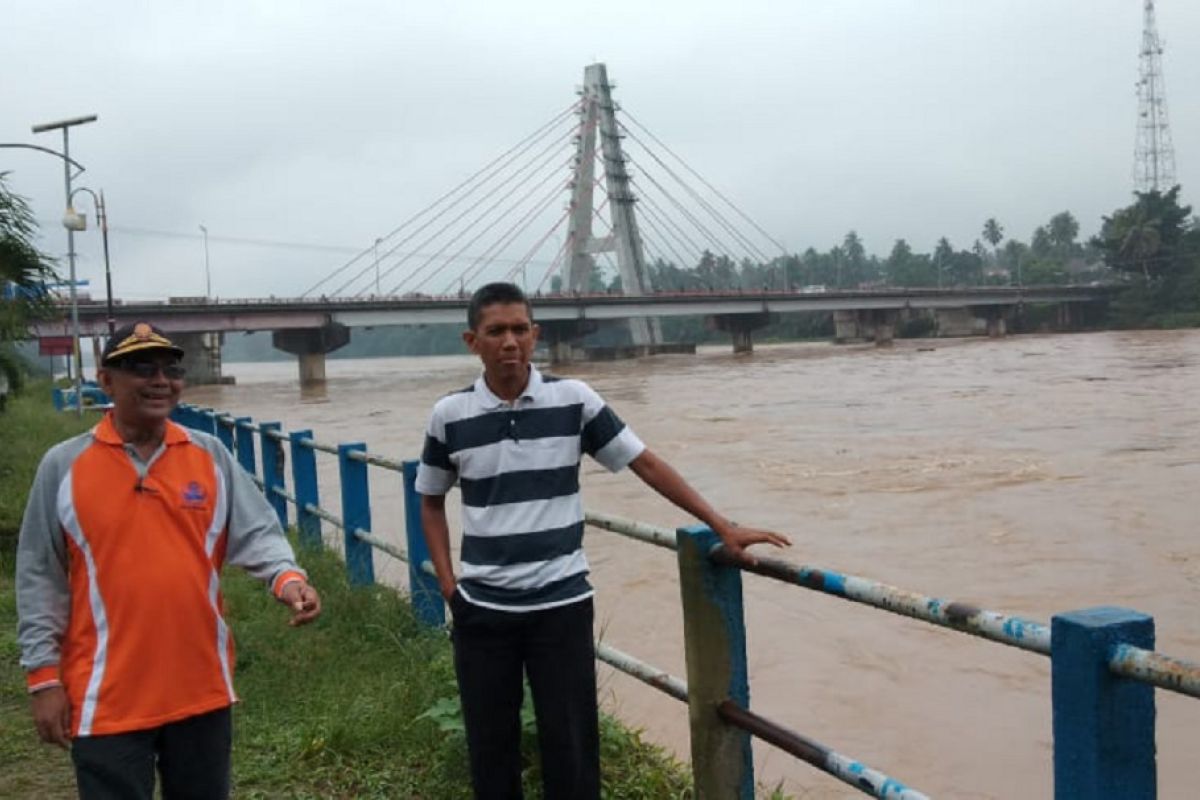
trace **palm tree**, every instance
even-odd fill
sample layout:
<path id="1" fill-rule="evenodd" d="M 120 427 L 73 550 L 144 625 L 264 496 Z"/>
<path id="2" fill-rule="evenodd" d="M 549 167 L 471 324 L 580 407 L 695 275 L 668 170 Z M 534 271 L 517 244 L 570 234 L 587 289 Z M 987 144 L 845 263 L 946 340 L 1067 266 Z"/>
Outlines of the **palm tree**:
<path id="1" fill-rule="evenodd" d="M 1004 238 L 1004 226 L 996 221 L 996 217 L 988 217 L 983 224 L 983 240 L 991 245 L 991 254 L 992 260 L 996 261 L 1000 260 L 1000 251 L 996 248 L 1000 247 L 1000 243 Z"/>
<path id="2" fill-rule="evenodd" d="M 11 343 L 27 334 L 29 320 L 48 311 L 50 307 L 45 288 L 46 283 L 56 278 L 52 261 L 35 247 L 32 241 L 37 227 L 26 199 L 11 191 L 7 183 L 7 173 L 0 173 L 0 370 L 13 388 L 20 385 L 22 373 L 20 360 Z"/>

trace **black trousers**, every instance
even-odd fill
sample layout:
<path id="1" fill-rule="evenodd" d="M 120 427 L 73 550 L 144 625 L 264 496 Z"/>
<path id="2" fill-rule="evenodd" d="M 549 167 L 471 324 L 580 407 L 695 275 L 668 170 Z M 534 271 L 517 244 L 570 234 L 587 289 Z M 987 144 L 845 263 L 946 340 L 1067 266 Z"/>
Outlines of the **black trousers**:
<path id="1" fill-rule="evenodd" d="M 472 781 L 476 800 L 521 800 L 520 713 L 523 696 L 523 673 L 527 673 L 534 702 L 546 800 L 596 800 L 600 795 L 598 718 L 593 637 L 593 605 L 590 599 L 551 609 L 520 613 L 504 612 L 473 605 L 456 592 L 451 601 L 455 663 L 466 728 Z"/>
<path id="2" fill-rule="evenodd" d="M 230 795 L 231 708 L 224 708 L 151 729 L 118 734 L 78 737 L 73 740 L 71 750 L 81 800 L 153 800 L 156 768 L 161 777 L 163 800 L 224 800 Z"/>

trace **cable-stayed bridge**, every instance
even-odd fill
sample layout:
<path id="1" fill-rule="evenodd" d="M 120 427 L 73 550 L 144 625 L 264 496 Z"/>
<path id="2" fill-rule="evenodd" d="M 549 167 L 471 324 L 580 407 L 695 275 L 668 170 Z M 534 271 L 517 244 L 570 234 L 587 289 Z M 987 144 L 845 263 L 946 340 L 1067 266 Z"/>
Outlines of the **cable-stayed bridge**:
<path id="1" fill-rule="evenodd" d="M 790 286 L 784 246 L 614 100 L 604 64 L 588 65 L 577 99 L 510 148 L 307 287 L 298 298 L 229 300 L 179 297 L 180 302 L 119 304 L 118 320 L 145 319 L 188 339 L 189 373 L 198 383 L 220 379 L 220 343 L 225 332 L 271 330 L 275 347 L 299 356 L 301 382 L 324 381 L 324 356 L 349 342 L 352 327 L 462 322 L 469 292 L 488 281 L 514 280 L 536 298 L 536 315 L 555 360 L 579 357 L 583 338 L 601 326 L 627 329 L 628 353 L 654 353 L 664 349 L 659 319 L 672 315 L 704 315 L 712 327 L 730 332 L 736 351 L 749 351 L 753 332 L 779 313 L 821 311 L 834 313 L 838 339 L 889 342 L 900 316 L 915 309 L 935 309 L 944 331 L 1004 333 L 1006 319 L 1025 302 L 1059 303 L 1063 309 L 1105 299 L 1111 291 L 1101 287 L 826 290 L 825 286 Z M 103 307 L 83 305 L 80 314 L 83 335 L 100 336 L 105 332 Z M 61 326 L 47 323 L 38 327 L 38 336 L 61 336 Z"/>

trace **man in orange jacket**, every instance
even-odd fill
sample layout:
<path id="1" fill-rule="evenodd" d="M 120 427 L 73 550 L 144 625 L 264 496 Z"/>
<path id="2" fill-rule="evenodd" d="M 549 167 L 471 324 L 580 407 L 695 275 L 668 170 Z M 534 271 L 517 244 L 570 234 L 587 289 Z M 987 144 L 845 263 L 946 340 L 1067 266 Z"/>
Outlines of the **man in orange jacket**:
<path id="1" fill-rule="evenodd" d="M 229 793 L 234 647 L 222 613 L 219 574 L 223 563 L 237 564 L 268 584 L 274 596 L 291 609 L 291 625 L 310 623 L 321 611 L 320 598 L 298 565 L 271 506 L 224 446 L 212 436 L 182 428 L 168 419 L 183 390 L 182 350 L 151 324 L 141 323 L 116 330 L 104 349 L 97 377 L 114 407 L 92 430 L 56 445 L 44 456 L 32 487 L 20 534 L 17 557 L 18 637 L 36 728 L 43 741 L 71 748 L 81 799 L 153 798 L 156 768 L 162 780 L 163 798 L 226 798 Z"/>

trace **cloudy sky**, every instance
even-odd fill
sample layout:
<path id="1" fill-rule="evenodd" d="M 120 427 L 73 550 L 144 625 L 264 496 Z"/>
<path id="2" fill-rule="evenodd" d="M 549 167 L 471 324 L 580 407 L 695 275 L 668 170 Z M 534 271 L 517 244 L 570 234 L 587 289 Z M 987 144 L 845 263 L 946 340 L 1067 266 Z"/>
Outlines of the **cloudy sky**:
<path id="1" fill-rule="evenodd" d="M 108 196 L 116 294 L 129 299 L 205 293 L 203 223 L 209 230 L 213 294 L 224 297 L 298 294 L 570 106 L 587 63 L 605 61 L 621 106 L 788 249 L 827 248 L 855 228 L 871 252 L 885 254 L 899 236 L 926 250 L 941 236 L 968 248 L 989 215 L 1022 240 L 1054 213 L 1069 208 L 1090 235 L 1103 215 L 1130 200 L 1142 3 L 1138 0 L 825 0 L 709 2 L 356 2 L 79 2 L 5 0 L 5 73 L 0 89 L 0 142 L 61 146 L 60 134 L 31 134 L 30 125 L 93 112 L 101 119 L 72 133 L 72 155 L 88 168 L 80 182 Z M 1200 3 L 1163 0 L 1157 8 L 1179 178 L 1190 201 L 1200 175 L 1200 58 Z M 0 148 L 0 167 L 45 223 L 43 247 L 63 255 L 61 164 L 39 153 Z M 78 237 L 79 271 L 99 294 L 103 272 L 99 235 L 91 231 Z M 546 269 L 563 237 L 559 231 L 532 262 L 534 270 Z M 549 218 L 517 239 L 514 254 L 551 228 Z M 481 255 L 492 242 L 484 236 L 463 257 Z M 567 196 L 547 213 L 556 219 Z"/>

